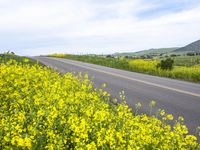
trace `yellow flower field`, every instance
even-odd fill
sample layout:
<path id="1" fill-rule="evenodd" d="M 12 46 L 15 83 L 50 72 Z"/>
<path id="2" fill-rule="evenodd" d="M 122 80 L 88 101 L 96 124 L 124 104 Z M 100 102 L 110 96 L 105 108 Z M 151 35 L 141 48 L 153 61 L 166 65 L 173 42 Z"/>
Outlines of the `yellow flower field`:
<path id="1" fill-rule="evenodd" d="M 139 149 L 165 149 L 169 150 L 174 149 L 198 149 L 199 145 L 195 136 L 191 135 L 187 135 L 188 131 L 186 126 L 181 122 L 182 118 L 179 119 L 174 126 L 167 125 L 164 120 L 172 120 L 173 116 L 164 112 L 162 109 L 159 113 L 164 118 L 160 121 L 154 116 L 149 117 L 146 115 L 134 115 L 125 102 L 116 105 L 116 100 L 111 100 L 108 93 L 101 89 L 94 89 L 92 84 L 87 75 L 74 76 L 72 73 L 62 75 L 46 67 L 42 67 L 38 65 L 31 66 L 27 64 L 19 64 L 15 62 L 11 62 L 6 64 L 0 64 L 0 149 L 76 149 L 89 149 L 93 150 L 98 149 Z M 138 103 L 137 108 L 142 106 Z"/>
<path id="2" fill-rule="evenodd" d="M 157 68 L 157 66 L 159 62 L 158 60 L 149 60 L 137 59 L 135 60 L 130 60 L 129 63 L 131 70 L 134 71 L 150 74 L 155 75 L 172 78 L 176 79 L 189 80 L 187 81 L 199 82 L 200 80 L 200 65 L 190 66 L 191 67 L 183 66 L 173 66 L 175 67 L 171 70 L 163 70 L 159 68 Z"/>

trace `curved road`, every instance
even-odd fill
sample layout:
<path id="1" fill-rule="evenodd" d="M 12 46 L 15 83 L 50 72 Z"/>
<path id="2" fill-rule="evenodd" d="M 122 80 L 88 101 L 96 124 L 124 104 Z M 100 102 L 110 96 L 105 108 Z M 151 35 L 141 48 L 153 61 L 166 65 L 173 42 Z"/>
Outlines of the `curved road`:
<path id="1" fill-rule="evenodd" d="M 88 73 L 90 78 L 94 83 L 95 86 L 100 87 L 104 83 L 108 84 L 106 89 L 111 95 L 113 97 L 119 98 L 119 92 L 123 90 L 125 93 L 127 103 L 130 107 L 134 107 L 136 103 L 141 102 L 142 106 L 141 113 L 148 113 L 149 109 L 149 104 L 151 100 L 156 100 L 156 105 L 154 109 L 154 113 L 160 108 L 165 110 L 168 113 L 172 113 L 176 120 L 178 116 L 182 116 L 185 118 L 185 122 L 189 129 L 189 133 L 194 134 L 196 127 L 200 125 L 200 84 L 198 84 L 182 81 L 159 77 L 137 73 L 115 69 L 97 65 L 71 60 L 59 58 L 47 57 L 33 57 L 49 67 L 55 68 L 59 71 L 63 73 L 68 72 L 79 72 Z"/>

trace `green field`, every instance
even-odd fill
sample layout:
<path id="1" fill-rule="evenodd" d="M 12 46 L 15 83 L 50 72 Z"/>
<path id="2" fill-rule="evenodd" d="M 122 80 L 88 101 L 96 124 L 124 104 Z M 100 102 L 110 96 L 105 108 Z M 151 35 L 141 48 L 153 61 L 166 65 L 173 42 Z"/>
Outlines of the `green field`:
<path id="1" fill-rule="evenodd" d="M 180 56 L 172 58 L 174 59 L 174 65 L 177 66 L 191 66 L 200 65 L 200 55 L 196 55 L 198 56 Z"/>

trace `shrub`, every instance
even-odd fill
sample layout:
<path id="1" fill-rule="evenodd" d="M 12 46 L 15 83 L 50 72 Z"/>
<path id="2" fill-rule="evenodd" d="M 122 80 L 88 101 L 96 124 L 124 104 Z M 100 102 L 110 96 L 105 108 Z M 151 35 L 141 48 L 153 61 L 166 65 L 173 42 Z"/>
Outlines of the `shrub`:
<path id="1" fill-rule="evenodd" d="M 157 68 L 161 68 L 163 70 L 172 70 L 173 66 L 174 60 L 170 58 L 168 58 L 164 60 L 161 60 L 159 64 L 158 63 Z"/>
<path id="2" fill-rule="evenodd" d="M 195 56 L 196 53 L 194 52 L 189 52 L 185 55 L 190 56 Z"/>

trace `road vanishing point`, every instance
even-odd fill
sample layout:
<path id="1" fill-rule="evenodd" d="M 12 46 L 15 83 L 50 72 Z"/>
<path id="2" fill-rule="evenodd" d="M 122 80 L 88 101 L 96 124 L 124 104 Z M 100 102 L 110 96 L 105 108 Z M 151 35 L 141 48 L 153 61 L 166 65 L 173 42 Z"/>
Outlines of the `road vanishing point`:
<path id="1" fill-rule="evenodd" d="M 152 100 L 156 101 L 156 105 L 154 108 L 153 113 L 155 113 L 160 109 L 164 109 L 166 113 L 173 114 L 174 118 L 178 119 L 179 116 L 183 116 L 185 119 L 185 124 L 187 125 L 190 134 L 197 134 L 196 129 L 200 124 L 200 84 L 183 81 L 166 78 L 148 75 L 127 71 L 96 65 L 83 62 L 66 59 L 61 58 L 47 57 L 32 57 L 45 65 L 50 67 L 55 68 L 62 73 L 70 72 L 79 73 L 77 72 L 87 73 L 92 81 L 95 87 L 101 87 L 102 84 L 106 83 L 107 87 L 104 89 L 111 94 L 111 97 L 119 99 L 119 92 L 124 91 L 127 103 L 134 111 L 135 105 L 139 102 L 142 104 L 141 113 L 149 113 L 149 104 Z"/>

